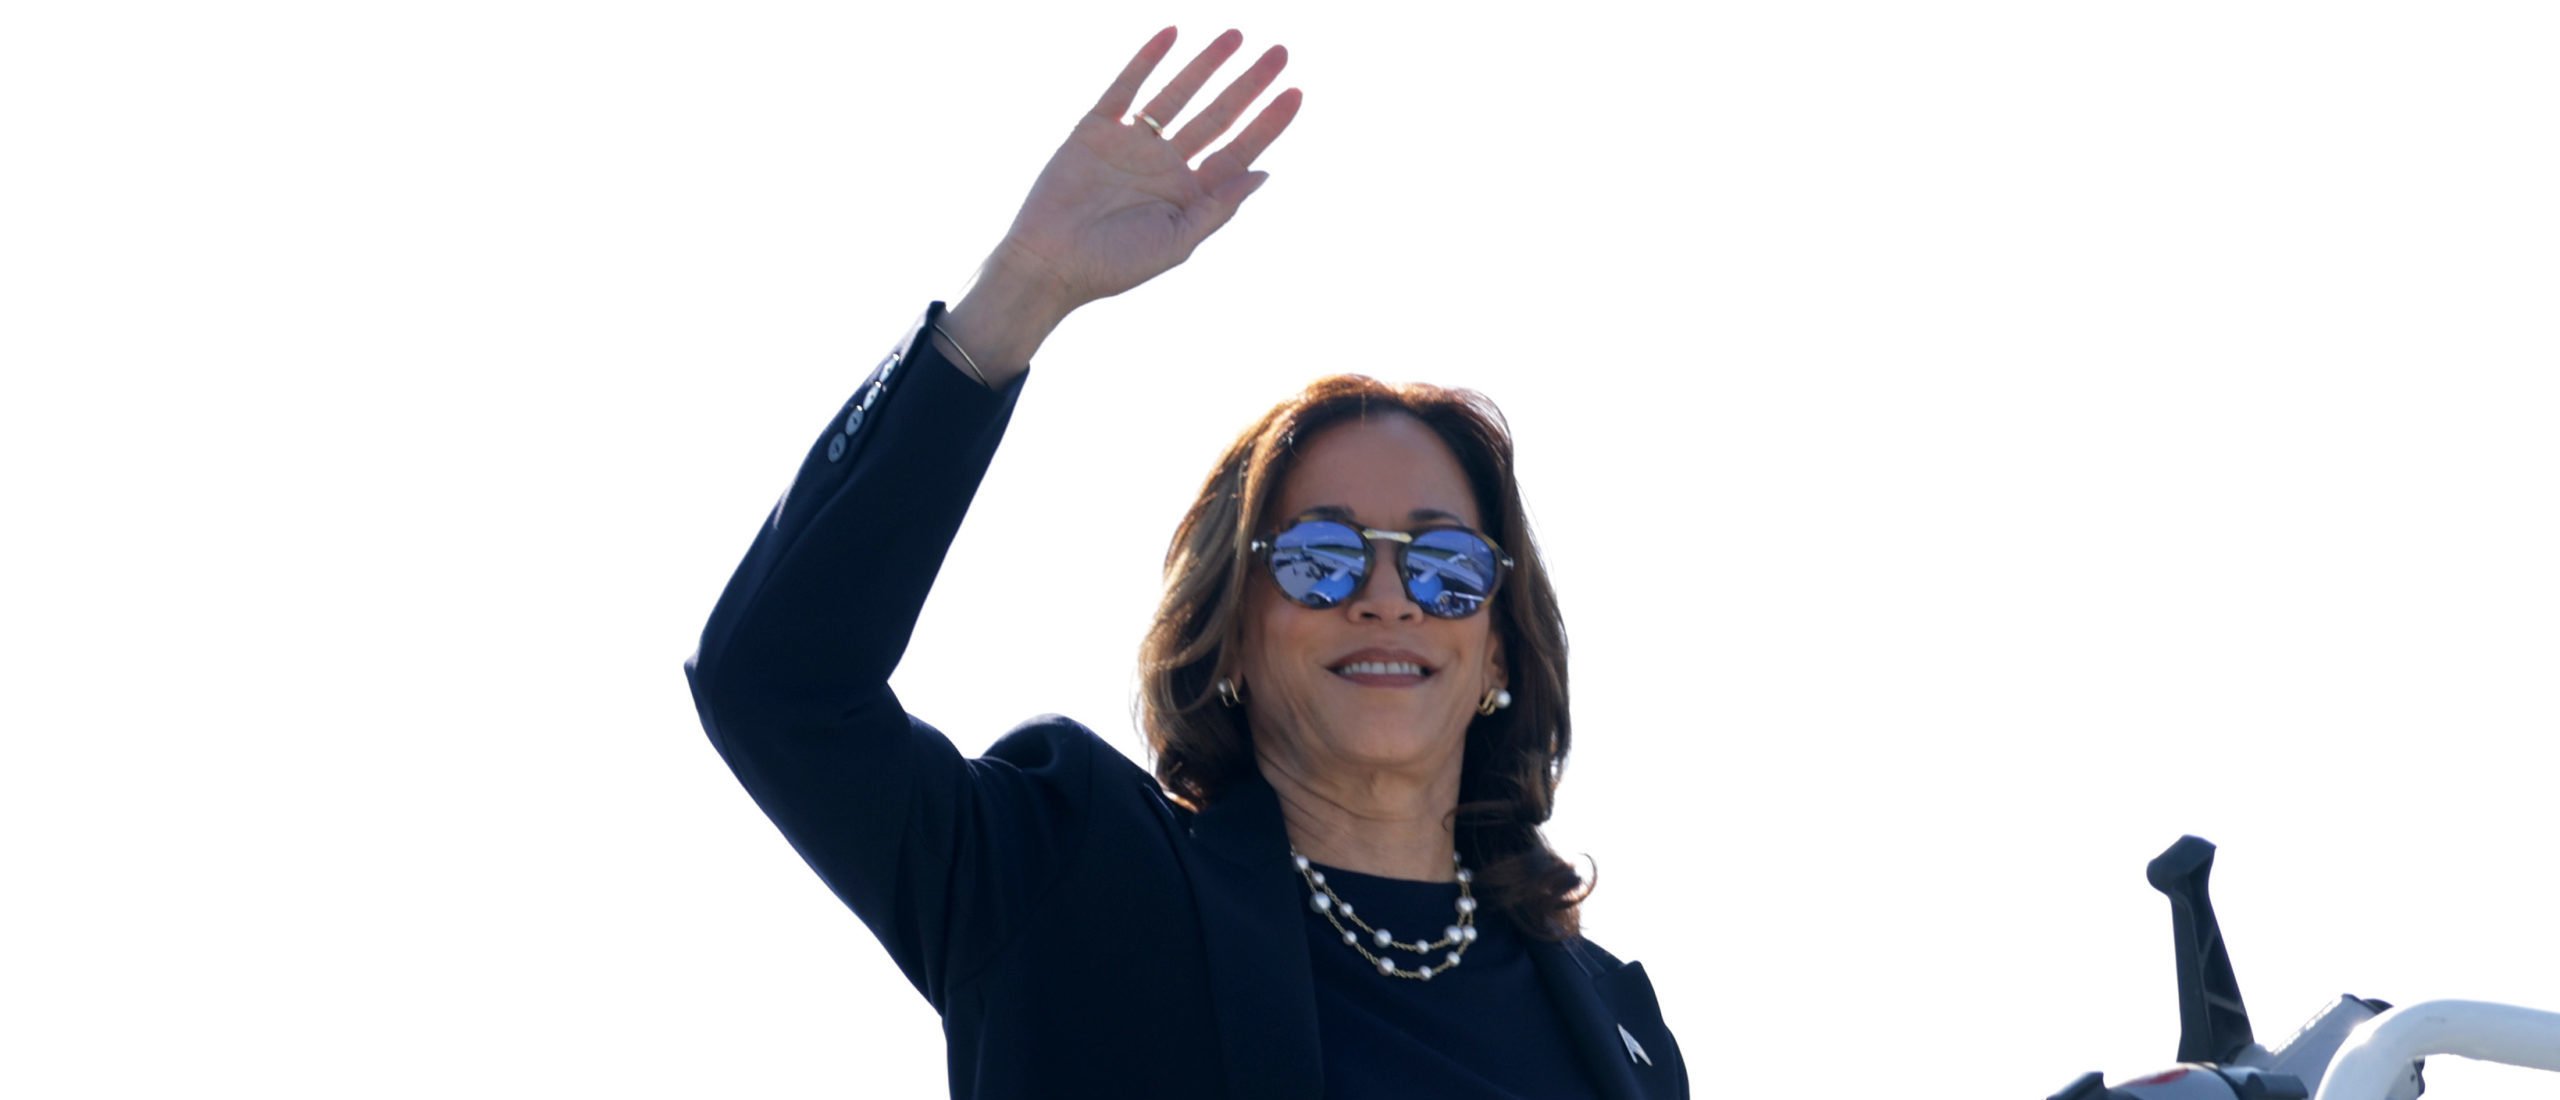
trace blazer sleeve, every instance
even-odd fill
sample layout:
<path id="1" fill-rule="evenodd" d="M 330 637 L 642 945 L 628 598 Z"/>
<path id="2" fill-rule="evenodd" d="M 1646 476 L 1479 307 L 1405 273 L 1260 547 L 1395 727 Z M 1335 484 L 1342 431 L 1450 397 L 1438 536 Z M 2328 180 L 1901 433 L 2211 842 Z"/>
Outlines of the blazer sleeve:
<path id="1" fill-rule="evenodd" d="M 1050 750 L 1077 745 L 1077 738 L 1010 737 L 1013 750 L 967 760 L 937 730 L 907 714 L 888 686 L 925 598 L 1014 408 L 1021 382 L 992 392 L 943 358 L 923 332 L 943 307 L 937 302 L 832 418 L 722 593 L 686 670 L 701 719 L 713 743 L 749 793 L 824 881 L 873 930 L 917 989 L 942 1010 L 952 988 L 1001 947 L 1051 881 L 1080 836 L 1092 778 L 1090 753 Z"/>

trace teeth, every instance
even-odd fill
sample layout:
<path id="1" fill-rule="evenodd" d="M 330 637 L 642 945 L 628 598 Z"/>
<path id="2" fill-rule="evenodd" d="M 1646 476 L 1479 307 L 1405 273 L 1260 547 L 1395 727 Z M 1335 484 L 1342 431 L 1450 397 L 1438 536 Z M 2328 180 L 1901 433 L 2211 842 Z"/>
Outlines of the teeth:
<path id="1" fill-rule="evenodd" d="M 1424 669 L 1418 664 L 1406 662 L 1364 662 L 1349 663 L 1338 667 L 1335 671 L 1348 675 L 1387 675 L 1424 676 Z"/>

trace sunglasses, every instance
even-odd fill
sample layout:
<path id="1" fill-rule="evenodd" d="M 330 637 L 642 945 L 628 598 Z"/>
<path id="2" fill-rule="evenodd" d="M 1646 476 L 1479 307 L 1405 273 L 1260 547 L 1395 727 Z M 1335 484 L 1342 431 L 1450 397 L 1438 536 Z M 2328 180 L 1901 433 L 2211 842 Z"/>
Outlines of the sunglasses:
<path id="1" fill-rule="evenodd" d="M 1375 566 L 1378 541 L 1395 543 L 1397 572 L 1406 593 L 1425 614 L 1442 619 L 1462 619 L 1477 612 L 1499 587 L 1513 561 L 1482 533 L 1458 525 L 1407 532 L 1365 528 L 1332 519 L 1301 518 L 1268 538 L 1251 541 L 1249 551 L 1266 556 L 1271 575 L 1285 597 L 1312 610 L 1334 607 L 1357 593 Z"/>

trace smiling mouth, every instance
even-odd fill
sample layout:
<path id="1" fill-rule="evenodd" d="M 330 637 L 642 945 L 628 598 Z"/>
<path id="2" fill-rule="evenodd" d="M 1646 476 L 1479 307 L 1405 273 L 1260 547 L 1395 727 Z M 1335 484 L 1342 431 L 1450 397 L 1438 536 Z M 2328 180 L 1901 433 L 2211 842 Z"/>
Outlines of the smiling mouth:
<path id="1" fill-rule="evenodd" d="M 1431 676 L 1431 670 L 1417 663 L 1396 661 L 1355 661 L 1336 666 L 1331 670 L 1337 675 L 1357 680 L 1373 678 L 1401 680 L 1418 680 Z"/>

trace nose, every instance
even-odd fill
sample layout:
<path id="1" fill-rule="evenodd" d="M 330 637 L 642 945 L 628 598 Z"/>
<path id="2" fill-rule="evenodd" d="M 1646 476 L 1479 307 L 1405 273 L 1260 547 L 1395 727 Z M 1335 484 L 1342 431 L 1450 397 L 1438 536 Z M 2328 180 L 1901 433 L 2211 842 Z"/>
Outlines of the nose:
<path id="1" fill-rule="evenodd" d="M 1405 589 L 1400 573 L 1400 555 L 1382 551 L 1376 564 L 1345 606 L 1354 620 L 1412 622 L 1424 617 L 1419 606 Z"/>

